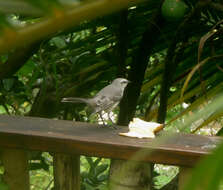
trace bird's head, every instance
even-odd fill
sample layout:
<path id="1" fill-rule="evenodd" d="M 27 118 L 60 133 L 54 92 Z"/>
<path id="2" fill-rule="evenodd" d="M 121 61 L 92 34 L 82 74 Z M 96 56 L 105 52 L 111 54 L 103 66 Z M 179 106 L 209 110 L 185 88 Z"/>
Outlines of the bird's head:
<path id="1" fill-rule="evenodd" d="M 117 78 L 111 83 L 117 86 L 119 86 L 124 89 L 128 84 L 129 82 L 130 84 L 130 81 L 124 78 Z"/>

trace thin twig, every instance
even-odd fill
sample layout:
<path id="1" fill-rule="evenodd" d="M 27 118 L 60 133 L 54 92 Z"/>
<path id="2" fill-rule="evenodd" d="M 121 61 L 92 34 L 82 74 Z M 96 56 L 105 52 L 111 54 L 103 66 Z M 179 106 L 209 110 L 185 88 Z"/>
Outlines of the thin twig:
<path id="1" fill-rule="evenodd" d="M 181 98 L 183 98 L 183 95 L 189 83 L 189 82 L 196 71 L 202 66 L 209 61 L 212 60 L 216 59 L 221 58 L 223 57 L 223 54 L 219 55 L 218 55 L 210 57 L 207 58 L 202 61 L 193 68 L 188 75 L 188 77 L 187 77 L 185 82 L 184 83 L 183 87 L 181 91 Z"/>
<path id="2" fill-rule="evenodd" d="M 216 65 L 216 66 L 219 70 L 223 72 L 223 68 L 221 67 L 217 64 Z"/>

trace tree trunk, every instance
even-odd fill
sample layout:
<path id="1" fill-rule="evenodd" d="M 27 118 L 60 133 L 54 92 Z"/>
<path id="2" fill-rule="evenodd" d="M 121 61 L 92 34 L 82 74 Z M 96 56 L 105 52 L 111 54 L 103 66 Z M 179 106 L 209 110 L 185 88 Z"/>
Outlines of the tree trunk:
<path id="1" fill-rule="evenodd" d="M 150 164 L 141 162 L 130 161 L 116 160 L 112 160 L 112 166 L 110 170 L 110 174 L 109 189 L 112 190 L 150 190 L 151 188 L 151 179 Z"/>
<path id="2" fill-rule="evenodd" d="M 142 84 L 144 79 L 144 75 L 148 64 L 149 56 L 152 51 L 152 49 L 157 40 L 159 36 L 159 30 L 156 26 L 163 27 L 163 20 L 161 14 L 160 16 L 159 7 L 156 7 L 158 11 L 154 14 L 148 27 L 144 33 L 141 41 L 139 45 L 139 49 L 134 57 L 128 79 L 132 82 L 128 86 L 124 95 L 123 99 L 121 103 L 118 124 L 123 125 L 128 125 L 129 121 L 134 117 L 135 112 L 138 98 L 140 94 Z M 142 163 L 131 161 L 112 160 L 110 168 L 110 178 L 109 184 L 110 190 L 147 190 L 151 189 L 152 184 L 151 175 L 151 165 L 148 163 Z"/>
<path id="3" fill-rule="evenodd" d="M 62 154 L 55 154 L 54 157 L 54 189 L 57 190 L 80 190 L 80 157 L 78 156 L 74 156 Z"/>
<path id="4" fill-rule="evenodd" d="M 40 42 L 36 42 L 38 43 L 31 44 L 22 48 L 16 49 L 13 53 L 9 54 L 9 58 L 8 59 L 5 63 L 1 63 L 0 66 L 0 79 L 9 78 L 13 76 L 29 59 L 36 51 L 38 51 L 40 44 Z"/>

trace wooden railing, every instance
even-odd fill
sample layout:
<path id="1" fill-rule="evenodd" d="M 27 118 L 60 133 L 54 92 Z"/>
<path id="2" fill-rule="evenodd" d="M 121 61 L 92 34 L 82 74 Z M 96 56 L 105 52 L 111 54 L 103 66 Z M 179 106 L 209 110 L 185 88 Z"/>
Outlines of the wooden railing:
<path id="1" fill-rule="evenodd" d="M 39 118 L 0 115 L 0 141 L 1 157 L 5 170 L 5 179 L 11 190 L 26 190 L 30 189 L 29 184 L 28 161 L 26 150 L 32 150 L 45 151 L 54 153 L 54 182 L 56 189 L 63 190 L 80 190 L 80 167 L 79 156 L 81 155 L 101 157 L 117 159 L 132 160 L 181 166 L 183 169 L 180 175 L 179 184 L 186 180 L 184 174 L 188 174 L 188 168 L 192 168 L 201 157 L 209 154 L 210 149 L 214 148 L 221 139 L 220 137 L 210 137 L 197 135 L 183 134 L 177 134 L 166 139 L 158 137 L 154 139 L 138 139 L 123 137 L 117 134 L 120 132 L 127 131 L 127 127 L 120 127 L 116 130 L 104 127 L 103 128 L 93 124 L 69 121 L 58 120 Z"/>

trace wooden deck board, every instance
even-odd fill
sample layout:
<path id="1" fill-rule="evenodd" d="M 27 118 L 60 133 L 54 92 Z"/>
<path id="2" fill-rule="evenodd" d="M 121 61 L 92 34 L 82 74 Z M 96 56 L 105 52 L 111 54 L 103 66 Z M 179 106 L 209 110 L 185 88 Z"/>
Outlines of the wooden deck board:
<path id="1" fill-rule="evenodd" d="M 199 160 L 201 156 L 208 154 L 215 145 L 220 142 L 221 138 L 219 137 L 210 137 L 197 135 L 181 134 L 176 134 L 165 140 L 160 137 L 153 139 L 140 139 L 124 137 L 117 134 L 120 132 L 128 131 L 127 127 L 120 127 L 116 130 L 111 128 L 101 127 L 97 125 L 86 123 L 40 118 L 0 115 L 0 147 L 7 148 L 15 148 L 45 151 L 72 154 L 103 157 L 119 159 L 129 159 L 159 163 L 183 166 L 192 166 Z"/>

